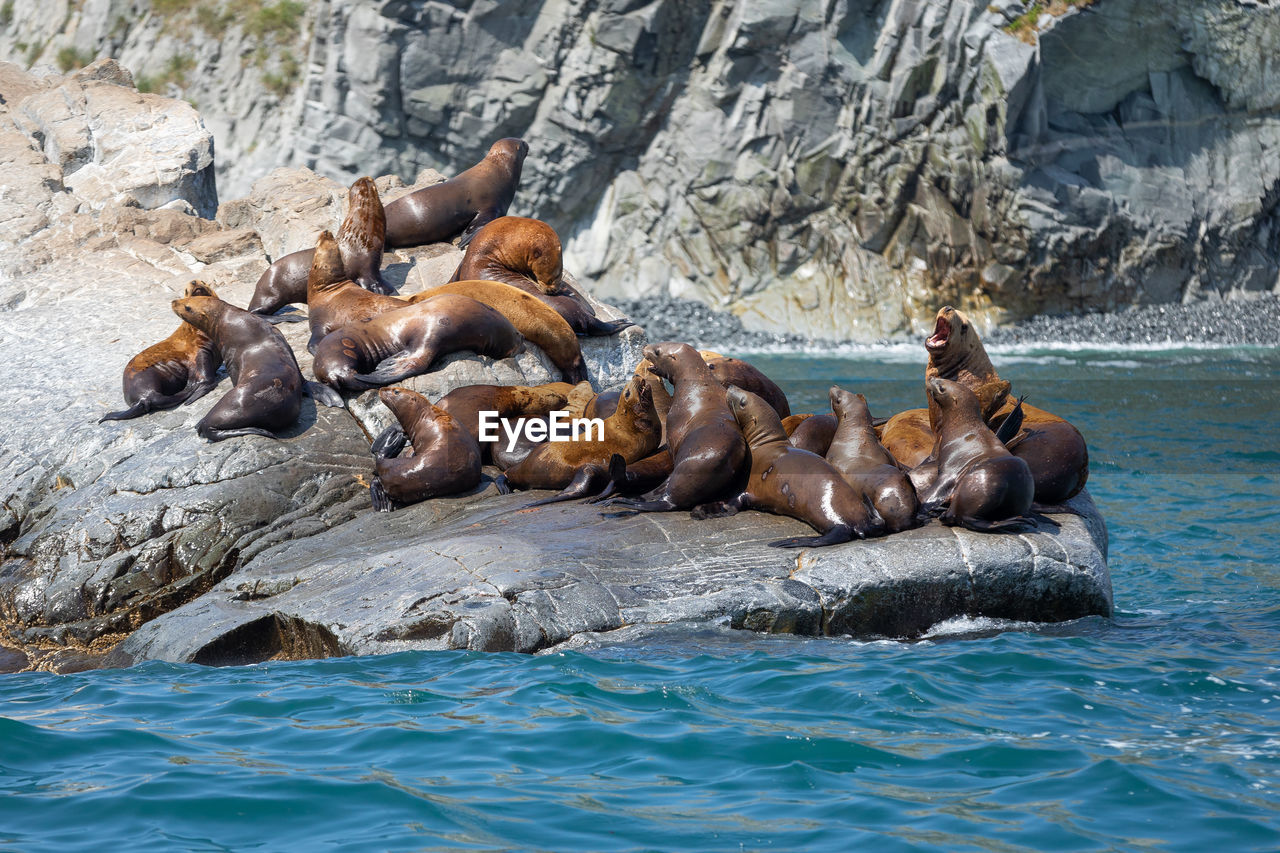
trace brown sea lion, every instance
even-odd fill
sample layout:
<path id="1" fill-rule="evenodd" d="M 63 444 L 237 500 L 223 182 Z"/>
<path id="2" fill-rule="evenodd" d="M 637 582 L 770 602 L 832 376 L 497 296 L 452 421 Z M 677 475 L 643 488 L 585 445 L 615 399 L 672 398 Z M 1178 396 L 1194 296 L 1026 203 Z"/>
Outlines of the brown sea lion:
<path id="1" fill-rule="evenodd" d="M 727 387 L 732 386 L 738 387 L 756 394 L 772 405 L 782 419 L 792 414 L 785 393 L 777 385 L 755 366 L 743 360 L 710 353 L 710 357 L 704 356 L 704 360 L 717 380 Z"/>
<path id="2" fill-rule="evenodd" d="M 467 247 L 466 252 L 450 281 L 494 280 L 516 287 L 535 296 L 561 314 L 577 334 L 593 336 L 612 335 L 634 324 L 628 320 L 604 321 L 597 318 L 590 302 L 563 278 L 561 241 L 553 228 L 540 220 L 520 217 L 502 216 L 481 228 Z"/>
<path id="3" fill-rule="evenodd" d="M 903 468 L 909 470 L 918 466 L 928 457 L 932 451 L 936 438 L 929 421 L 929 410 L 921 408 L 903 411 L 892 416 L 883 427 L 879 437 L 882 444 L 886 449 Z"/>
<path id="4" fill-rule="evenodd" d="M 883 534 L 886 528 L 868 498 L 860 494 L 822 457 L 793 446 L 788 439 L 775 409 L 761 397 L 737 387 L 727 389 L 728 403 L 749 447 L 750 472 L 742 492 L 726 500 L 697 507 L 691 515 L 699 519 L 731 515 L 742 509 L 752 508 L 800 519 L 822 534 L 815 537 L 796 537 L 770 542 L 773 547 L 818 547 Z"/>
<path id="5" fill-rule="evenodd" d="M 865 397 L 833 386 L 828 393 L 832 408 L 839 420 L 825 458 L 859 494 L 868 496 L 889 533 L 895 533 L 917 525 L 918 502 L 915 490 L 908 476 L 876 438 Z"/>
<path id="6" fill-rule="evenodd" d="M 343 327 L 329 334 L 317 345 L 313 368 L 318 379 L 338 391 L 361 391 L 393 383 L 427 371 L 437 358 L 455 351 L 467 350 L 496 359 L 506 358 L 517 352 L 523 340 L 517 330 L 501 313 L 473 299 L 455 294 L 441 294 L 433 299 L 384 313 L 367 322 Z"/>
<path id="7" fill-rule="evenodd" d="M 397 505 L 405 505 L 436 497 L 469 491 L 478 485 L 482 477 L 480 449 L 474 437 L 444 410 L 431 404 L 427 398 L 410 390 L 398 388 L 380 388 L 379 397 L 398 419 L 400 425 L 388 427 L 374 442 L 371 449 L 375 459 L 375 475 L 370 486 L 371 501 L 375 511 L 387 512 Z M 408 440 L 413 445 L 413 456 L 396 458 Z"/>
<path id="8" fill-rule="evenodd" d="M 405 307 L 409 302 L 394 296 L 373 292 L 360 286 L 349 278 L 343 264 L 338 242 L 329 231 L 324 231 L 319 235 L 307 281 L 308 320 L 312 331 L 307 350 L 314 352 L 316 346 L 326 335 L 340 327 L 367 321 L 384 312 Z"/>
<path id="9" fill-rule="evenodd" d="M 452 240 L 461 235 L 460 245 L 465 248 L 479 229 L 489 222 L 507 213 L 519 183 L 523 163 L 528 151 L 528 144 L 517 138 L 503 138 L 494 143 L 480 162 L 447 181 L 412 192 L 386 205 L 386 245 L 391 248 L 409 247 Z"/>
<path id="10" fill-rule="evenodd" d="M 105 414 L 99 421 L 131 419 L 148 413 L 195 401 L 213 389 L 217 383 L 217 370 L 223 359 L 209 336 L 184 320 L 168 338 L 147 348 L 129 360 L 123 372 L 123 392 L 128 408 Z M 198 296 L 217 297 L 213 289 L 201 281 L 193 280 L 185 286 L 184 297 Z"/>
<path id="11" fill-rule="evenodd" d="M 812 415 L 796 426 L 789 436 L 791 443 L 795 446 L 824 457 L 837 430 L 838 420 L 836 415 L 829 413 Z"/>
<path id="12" fill-rule="evenodd" d="M 346 215 L 339 230 L 337 241 L 343 267 L 347 275 L 361 287 L 373 293 L 390 295 L 393 291 L 380 274 L 386 226 L 385 213 L 375 185 L 369 177 L 361 177 L 349 189 Z M 313 264 L 314 248 L 284 255 L 271 265 L 258 280 L 248 310 L 271 318 L 271 322 L 300 322 L 304 317 L 294 314 L 276 316 L 275 312 L 287 304 L 307 302 L 308 277 Z"/>
<path id="13" fill-rule="evenodd" d="M 563 409 L 575 386 L 560 382 L 533 386 L 504 386 L 484 384 L 464 386 L 452 390 L 439 401 L 438 407 L 448 413 L 479 442 L 482 458 L 490 457 L 494 442 L 480 442 L 480 412 L 496 412 L 499 418 L 508 419 L 544 417 L 553 411 Z M 503 435 L 496 444 L 505 445 Z"/>
<path id="14" fill-rule="evenodd" d="M 1035 491 L 1034 479 L 1026 462 L 1010 453 L 982 419 L 980 399 L 963 384 L 934 376 L 927 381 L 930 397 L 939 409 L 939 430 L 931 458 L 909 473 L 924 512 L 934 512 L 945 505 L 942 523 L 981 531 L 995 530 L 1028 522 Z"/>
<path id="15" fill-rule="evenodd" d="M 196 428 L 201 437 L 211 441 L 246 435 L 259 435 L 275 438 L 274 433 L 292 426 L 297 420 L 303 394 L 309 392 L 320 402 L 330 405 L 341 405 L 341 399 L 323 389 L 310 387 L 304 382 L 291 348 L 274 326 L 263 318 L 211 296 L 192 296 L 175 300 L 171 305 L 177 315 L 209 336 L 224 359 L 234 387 L 199 421 Z"/>
<path id="16" fill-rule="evenodd" d="M 598 493 L 609 480 L 608 463 L 614 455 L 620 456 L 624 463 L 637 461 L 652 454 L 658 446 L 660 431 L 648 385 L 640 377 L 633 377 L 624 388 L 616 410 L 603 424 L 603 435 L 597 438 L 580 437 L 570 441 L 549 441 L 534 448 L 524 461 L 506 470 L 499 480 L 499 490 L 506 486 L 516 489 L 563 489 L 559 494 L 530 504 L 534 506 L 579 498 Z"/>
<path id="17" fill-rule="evenodd" d="M 448 283 L 413 295 L 409 300 L 412 304 L 431 299 L 443 294 L 459 294 L 483 303 L 502 313 L 526 339 L 541 348 L 560 371 L 565 382 L 576 384 L 588 378 L 578 339 L 566 321 L 554 310 L 531 295 L 509 285 L 494 281 L 461 281 Z"/>
<path id="18" fill-rule="evenodd" d="M 792 436 L 801 423 L 810 418 L 815 416 L 814 413 L 801 413 L 790 415 L 782 419 L 782 425 L 789 438 Z"/>
<path id="19" fill-rule="evenodd" d="M 653 372 L 675 386 L 674 399 L 666 421 L 668 444 L 673 460 L 672 473 L 663 484 L 638 498 L 613 498 L 608 502 L 640 511 L 672 511 L 715 500 L 740 478 L 746 453 L 745 442 L 727 402 L 726 391 L 697 352 L 687 344 L 671 342 L 645 346 L 643 353 Z"/>
<path id="20" fill-rule="evenodd" d="M 998 376 L 973 325 L 963 313 L 949 306 L 938 311 L 934 332 L 925 344 L 930 356 L 925 378 L 937 377 L 959 382 L 969 388 L 979 399 L 984 420 L 997 430 L 1020 402 L 1009 395 L 1010 384 Z M 1023 433 L 1010 441 L 1009 448 L 1014 455 L 1026 461 L 1036 482 L 1036 502 L 1043 505 L 1059 504 L 1078 493 L 1086 484 L 1088 473 L 1088 456 L 1086 443 L 1077 429 L 1062 418 L 1029 404 L 1023 404 Z M 930 426 L 936 424 L 937 404 L 930 400 Z"/>

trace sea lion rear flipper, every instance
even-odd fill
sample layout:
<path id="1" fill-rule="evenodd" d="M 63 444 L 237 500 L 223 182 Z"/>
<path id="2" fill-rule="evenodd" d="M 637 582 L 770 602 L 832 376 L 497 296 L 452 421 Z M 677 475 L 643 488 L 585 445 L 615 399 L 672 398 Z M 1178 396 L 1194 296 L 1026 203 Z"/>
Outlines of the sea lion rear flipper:
<path id="1" fill-rule="evenodd" d="M 211 442 L 215 442 L 235 437 L 255 435 L 278 439 L 277 435 L 267 430 L 253 427 L 247 427 L 225 430 L 205 426 L 197 428 L 197 432 L 204 438 Z"/>
<path id="2" fill-rule="evenodd" d="M 769 547 L 789 548 L 820 547 L 848 542 L 857 537 L 856 531 L 847 525 L 841 524 L 834 527 L 821 536 L 796 537 L 768 542 Z"/>
<path id="3" fill-rule="evenodd" d="M 98 421 L 99 424 L 109 420 L 122 420 L 135 418 L 150 412 L 151 408 L 147 401 L 143 400 L 139 400 L 126 409 L 108 413 L 103 415 Z"/>
<path id="4" fill-rule="evenodd" d="M 697 506 L 690 511 L 690 517 L 696 520 L 701 520 L 733 516 L 740 511 L 740 495 L 739 498 L 702 504 Z"/>
<path id="5" fill-rule="evenodd" d="M 524 508 L 528 508 L 587 497 L 592 495 L 599 490 L 601 481 L 608 476 L 604 467 L 597 465 L 587 465 L 577 471 L 572 481 L 558 494 L 527 504 Z"/>
<path id="6" fill-rule="evenodd" d="M 304 381 L 304 392 L 317 402 L 328 407 L 345 408 L 345 402 L 342 396 L 336 391 L 327 385 L 311 381 Z"/>
<path id="7" fill-rule="evenodd" d="M 1014 408 L 1004 419 L 995 433 L 998 440 L 1008 448 L 1010 442 L 1017 438 L 1018 434 L 1021 429 L 1024 419 L 1023 403 L 1027 395 L 1021 395 Z"/>
<path id="8" fill-rule="evenodd" d="M 304 322 L 308 319 L 306 315 L 299 312 L 292 312 L 284 314 L 275 314 L 259 315 L 268 322 L 274 325 L 284 323 Z"/>
<path id="9" fill-rule="evenodd" d="M 625 318 L 617 320 L 607 321 L 591 317 L 584 320 L 584 331 L 576 333 L 579 337 L 600 336 L 609 336 L 614 335 L 627 328 L 638 324 Z"/>
<path id="10" fill-rule="evenodd" d="M 505 473 L 498 476 L 494 481 L 494 483 L 500 495 L 512 494 L 512 491 Z"/>
<path id="11" fill-rule="evenodd" d="M 376 437 L 371 446 L 370 450 L 375 459 L 387 459 L 397 457 L 402 451 L 407 442 L 407 435 L 400 426 L 394 424 L 387 427 Z"/>
<path id="12" fill-rule="evenodd" d="M 381 481 L 378 477 L 374 477 L 370 487 L 370 496 L 373 510 L 377 512 L 389 512 L 394 509 L 394 505 Z"/>
<path id="13" fill-rule="evenodd" d="M 493 208 L 479 211 L 462 233 L 459 239 L 458 246 L 465 250 L 477 232 L 486 224 L 503 215 L 503 211 Z"/>
<path id="14" fill-rule="evenodd" d="M 190 404 L 208 394 L 218 383 L 218 379 L 216 376 L 207 380 L 189 385 L 185 392 L 185 398 L 182 402 L 185 404 Z"/>
<path id="15" fill-rule="evenodd" d="M 624 458 L 621 454 L 615 453 L 610 456 L 608 468 L 609 481 L 600 493 L 586 500 L 586 503 L 599 503 L 612 496 L 626 482 L 626 463 Z"/>

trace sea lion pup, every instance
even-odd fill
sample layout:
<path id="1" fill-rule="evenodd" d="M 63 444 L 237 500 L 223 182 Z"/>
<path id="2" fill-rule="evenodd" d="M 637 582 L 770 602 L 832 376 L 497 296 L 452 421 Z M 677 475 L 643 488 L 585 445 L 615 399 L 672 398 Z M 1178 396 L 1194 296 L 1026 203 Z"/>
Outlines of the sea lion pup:
<path id="1" fill-rule="evenodd" d="M 523 341 L 516 329 L 501 313 L 473 299 L 455 294 L 442 294 L 430 300 L 383 313 L 369 321 L 339 328 L 325 337 L 316 347 L 313 369 L 319 380 L 335 390 L 357 392 L 401 381 L 411 376 L 426 372 L 438 357 L 460 350 L 468 350 L 496 359 L 506 358 L 517 352 Z"/>
<path id="2" fill-rule="evenodd" d="M 404 307 L 409 303 L 403 299 L 366 290 L 348 277 L 343 264 L 338 243 L 330 232 L 324 231 L 319 235 L 307 281 L 308 319 L 312 333 L 307 350 L 314 353 L 316 345 L 328 334 L 340 327 L 367 321 L 384 312 Z"/>
<path id="3" fill-rule="evenodd" d="M 869 496 L 888 533 L 895 533 L 916 526 L 918 505 L 915 489 L 906 473 L 876 439 L 865 397 L 833 386 L 828 393 L 832 407 L 839 421 L 825 458 L 858 493 Z"/>
<path id="4" fill-rule="evenodd" d="M 145 349 L 130 359 L 123 372 L 123 392 L 128 408 L 103 415 L 99 421 L 131 419 L 148 413 L 195 401 L 209 392 L 217 383 L 217 370 L 223 359 L 209 336 L 184 320 L 178 328 L 164 340 Z M 199 296 L 216 297 L 216 293 L 204 282 L 193 280 L 184 288 L 184 297 Z"/>
<path id="5" fill-rule="evenodd" d="M 800 519 L 822 534 L 815 537 L 797 537 L 769 542 L 772 547 L 819 547 L 882 534 L 886 531 L 869 498 L 860 494 L 822 457 L 795 447 L 788 440 L 776 410 L 762 397 L 736 387 L 727 389 L 728 404 L 749 446 L 750 472 L 742 492 L 726 500 L 700 506 L 690 514 L 698 519 L 731 515 L 743 509 L 752 508 Z"/>
<path id="6" fill-rule="evenodd" d="M 659 428 L 650 391 L 642 379 L 633 376 L 623 391 L 616 410 L 603 424 L 603 434 L 597 439 L 590 434 L 567 441 L 549 441 L 536 447 L 522 462 L 506 470 L 498 480 L 498 489 L 563 489 L 559 494 L 528 504 L 534 506 L 579 498 L 598 493 L 609 480 L 608 463 L 615 454 L 625 462 L 633 462 L 653 454 L 659 444 Z"/>
<path id="7" fill-rule="evenodd" d="M 483 384 L 458 387 L 446 394 L 437 405 L 473 436 L 479 442 L 482 458 L 489 455 L 493 442 L 480 442 L 480 412 L 496 412 L 498 417 L 504 419 L 543 417 L 564 407 L 575 386 L 559 382 L 533 386 L 506 386 Z M 506 437 L 500 432 L 499 444 L 503 444 Z"/>
<path id="8" fill-rule="evenodd" d="M 934 376 L 927 381 L 930 396 L 939 408 L 939 431 L 931 459 L 909 472 L 922 509 L 929 514 L 946 505 L 942 523 L 983 531 L 995 530 L 1031 521 L 1026 517 L 1034 500 L 1035 483 L 1027 463 L 1011 454 L 982 420 L 980 399 L 964 385 Z"/>
<path id="9" fill-rule="evenodd" d="M 370 496 L 374 511 L 384 512 L 433 497 L 455 494 L 476 488 L 481 479 L 481 460 L 480 449 L 474 437 L 450 415 L 421 395 L 404 388 L 381 388 L 378 396 L 401 424 L 389 427 L 380 434 L 371 447 L 375 460 L 375 475 L 370 486 Z M 413 457 L 396 458 L 407 440 L 413 447 Z"/>
<path id="10" fill-rule="evenodd" d="M 565 382 L 576 384 L 587 379 L 587 373 L 577 337 L 567 323 L 556 311 L 529 294 L 509 285 L 494 281 L 461 281 L 444 284 L 413 295 L 408 302 L 415 303 L 434 298 L 441 294 L 459 294 L 488 305 L 503 314 L 525 338 L 543 350 L 561 373 Z"/>
<path id="11" fill-rule="evenodd" d="M 196 425 L 197 433 L 211 442 L 246 435 L 260 435 L 275 438 L 274 433 L 292 426 L 298 418 L 303 393 L 310 393 L 322 404 L 342 406 L 341 398 L 313 383 L 304 382 L 291 348 L 280 333 L 265 319 L 211 296 L 192 296 L 175 300 L 171 305 L 177 315 L 209 336 L 224 360 L 234 386 Z"/>
<path id="12" fill-rule="evenodd" d="M 578 335 L 607 337 L 635 324 L 629 320 L 604 321 L 599 319 L 588 300 L 564 280 L 560 239 L 552 227 L 539 220 L 520 217 L 503 216 L 487 224 L 477 232 L 450 281 L 477 280 L 493 280 L 509 284 L 533 295 L 561 314 Z"/>
<path id="13" fill-rule="evenodd" d="M 461 236 L 460 245 L 465 248 L 479 229 L 489 222 L 505 214 L 512 201 L 521 176 L 522 165 L 528 152 L 528 144 L 517 138 L 503 138 L 494 143 L 480 162 L 447 181 L 415 191 L 397 199 L 386 206 L 386 246 L 392 249 L 449 241 Z"/>
<path id="14" fill-rule="evenodd" d="M 381 265 L 386 227 L 385 213 L 376 187 L 369 177 L 361 177 L 349 189 L 346 215 L 339 230 L 337 242 L 346 274 L 361 287 L 371 292 L 385 295 L 394 292 L 381 275 Z M 260 277 L 247 310 L 269 317 L 271 322 L 301 322 L 305 317 L 296 314 L 275 315 L 276 311 L 288 304 L 306 302 L 309 273 L 313 264 L 314 248 L 286 254 L 272 264 Z"/>
<path id="15" fill-rule="evenodd" d="M 696 350 L 686 344 L 674 342 L 645 346 L 643 353 L 655 374 L 675 385 L 674 399 L 666 421 L 668 443 L 673 461 L 671 474 L 664 483 L 638 498 L 613 498 L 608 502 L 639 511 L 668 511 L 687 508 L 716 499 L 740 477 L 746 453 L 746 444 L 728 405 L 725 388 L 717 380 Z"/>
<path id="16" fill-rule="evenodd" d="M 1086 484 L 1088 473 L 1088 456 L 1086 443 L 1078 430 L 1062 418 L 1029 404 L 1023 404 L 1023 433 L 1009 441 L 1009 451 L 1029 464 L 1036 484 L 1035 502 L 1042 505 L 1060 504 L 1077 494 Z M 1000 379 L 986 352 L 976 330 L 962 312 L 948 306 L 938 312 L 934 333 L 925 344 L 930 356 L 925 379 L 935 376 L 959 382 L 975 393 L 980 401 L 983 418 L 992 429 L 998 429 L 1019 403 L 1009 395 L 1010 382 Z M 931 424 L 936 432 L 937 404 L 931 399 L 929 411 Z"/>
<path id="17" fill-rule="evenodd" d="M 772 406 L 781 418 L 788 417 L 791 413 L 788 401 L 783 391 L 759 369 L 745 361 L 712 353 L 708 353 L 702 357 L 717 380 L 727 387 L 732 386 L 738 387 L 756 394 L 761 397 Z"/>

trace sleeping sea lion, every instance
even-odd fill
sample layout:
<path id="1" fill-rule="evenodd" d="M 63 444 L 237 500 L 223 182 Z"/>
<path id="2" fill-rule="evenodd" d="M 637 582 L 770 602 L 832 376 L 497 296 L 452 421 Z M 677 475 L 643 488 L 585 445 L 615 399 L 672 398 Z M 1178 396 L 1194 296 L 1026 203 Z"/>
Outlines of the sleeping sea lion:
<path id="1" fill-rule="evenodd" d="M 455 294 L 442 294 L 430 300 L 383 313 L 367 322 L 342 327 L 329 334 L 317 345 L 313 366 L 317 379 L 339 391 L 361 391 L 393 383 L 427 371 L 437 358 L 455 351 L 468 350 L 496 359 L 506 358 L 518 351 L 523 340 L 515 328 L 501 313 L 473 299 Z"/>
<path id="2" fill-rule="evenodd" d="M 398 388 L 380 388 L 379 397 L 398 419 L 399 426 L 387 427 L 370 446 L 375 459 L 375 475 L 370 486 L 371 501 L 375 511 L 389 512 L 394 506 L 414 503 L 434 497 L 469 491 L 478 485 L 482 477 L 480 450 L 473 436 L 444 410 L 431 404 L 427 398 L 410 390 Z M 407 440 L 413 447 L 413 456 L 396 459 Z"/>
<path id="3" fill-rule="evenodd" d="M 523 162 L 528 152 L 528 144 L 517 138 L 503 138 L 494 143 L 480 162 L 447 181 L 412 192 L 386 205 L 386 245 L 392 249 L 449 241 L 461 236 L 460 245 L 465 248 L 479 229 L 489 222 L 505 214 L 513 199 L 520 179 Z"/>
<path id="4" fill-rule="evenodd" d="M 612 335 L 634 324 L 628 320 L 604 321 L 597 318 L 590 302 L 564 279 L 560 238 L 551 226 L 539 220 L 520 217 L 502 216 L 487 224 L 476 233 L 450 281 L 494 280 L 516 287 L 535 296 L 561 314 L 577 334 L 593 336 Z"/>
<path id="5" fill-rule="evenodd" d="M 386 227 L 385 213 L 376 187 L 369 177 L 361 177 L 349 189 L 346 215 L 339 230 L 337 241 L 343 267 L 347 275 L 361 287 L 373 293 L 389 294 L 393 292 L 380 273 Z M 301 322 L 304 318 L 298 314 L 274 315 L 285 304 L 306 302 L 308 278 L 313 262 L 314 248 L 286 254 L 272 264 L 258 280 L 248 310 L 271 318 L 271 322 Z"/>
<path id="6" fill-rule="evenodd" d="M 147 348 L 129 360 L 123 372 L 123 392 L 128 408 L 105 414 L 99 421 L 131 419 L 148 413 L 195 401 L 209 392 L 217 383 L 217 370 L 223 359 L 209 336 L 184 320 L 175 331 L 164 340 Z M 184 297 L 198 296 L 217 297 L 212 288 L 197 279 L 186 284 Z"/>
<path id="7" fill-rule="evenodd" d="M 727 392 L 728 403 L 749 447 L 750 472 L 742 492 L 727 500 L 698 507 L 691 515 L 699 519 L 731 515 L 742 509 L 752 508 L 800 519 L 822 534 L 815 537 L 796 537 L 770 542 L 773 547 L 818 547 L 883 534 L 886 528 L 868 498 L 860 494 L 822 457 L 793 446 L 788 439 L 775 409 L 760 396 L 732 386 Z"/>

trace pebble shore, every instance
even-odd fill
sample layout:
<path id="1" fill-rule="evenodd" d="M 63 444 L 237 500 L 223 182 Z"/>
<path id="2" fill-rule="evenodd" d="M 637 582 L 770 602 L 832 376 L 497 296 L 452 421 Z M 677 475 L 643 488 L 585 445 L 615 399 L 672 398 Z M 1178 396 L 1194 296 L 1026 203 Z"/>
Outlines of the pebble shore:
<path id="1" fill-rule="evenodd" d="M 994 329 L 983 335 L 987 345 L 1070 344 L 1176 346 L 1183 345 L 1268 346 L 1280 345 L 1280 295 L 1265 294 L 1246 299 L 1204 301 L 1195 303 L 1136 306 L 1117 312 L 1034 317 L 1015 325 Z M 624 314 L 645 327 L 649 340 L 690 340 L 702 348 L 735 350 L 784 349 L 811 349 L 840 343 L 798 336 L 745 330 L 737 316 L 716 310 L 698 301 L 663 297 L 616 303 Z M 901 344 L 906 340 L 875 342 Z"/>

